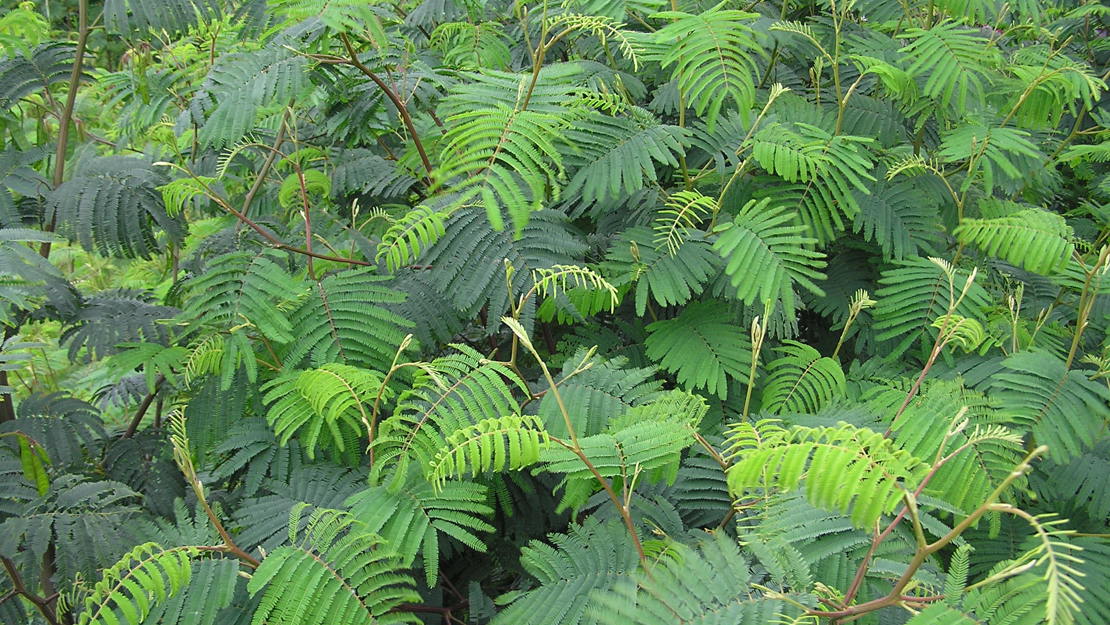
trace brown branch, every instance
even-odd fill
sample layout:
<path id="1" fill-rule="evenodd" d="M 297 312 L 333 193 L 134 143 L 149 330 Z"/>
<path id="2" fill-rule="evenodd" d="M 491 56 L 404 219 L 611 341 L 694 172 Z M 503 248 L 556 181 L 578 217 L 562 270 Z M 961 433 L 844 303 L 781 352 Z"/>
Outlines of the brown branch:
<path id="1" fill-rule="evenodd" d="M 159 391 L 166 378 L 163 374 L 159 374 L 155 382 L 153 390 L 146 395 L 140 404 L 135 414 L 121 438 L 132 438 L 143 418 Z"/>
<path id="2" fill-rule="evenodd" d="M 960 536 L 990 510 L 994 509 L 994 505 L 1004 491 L 1015 481 L 1029 471 L 1032 460 L 1046 451 L 1048 447 L 1040 446 L 1028 454 L 1023 460 L 994 490 L 983 503 L 958 523 L 946 534 L 932 543 L 923 543 L 918 547 L 903 573 L 887 595 L 865 602 L 834 611 L 807 610 L 807 614 L 824 618 L 853 620 L 864 614 L 905 602 L 903 592 L 919 569 L 931 555 L 942 549 Z M 909 510 L 915 524 L 918 523 L 916 510 Z"/>
<path id="3" fill-rule="evenodd" d="M 68 146 L 70 124 L 73 118 L 73 113 L 82 70 L 85 51 L 89 34 L 88 19 L 88 0 L 78 0 L 78 36 L 74 60 L 71 71 L 69 86 L 65 103 L 60 120 L 59 138 L 56 146 L 53 179 L 53 188 L 59 187 L 64 179 L 65 158 Z M 45 258 L 49 258 L 52 242 L 46 241 L 40 246 L 40 255 Z M 53 232 L 56 226 L 56 212 L 44 227 L 44 231 Z"/>
<path id="4" fill-rule="evenodd" d="M 909 505 L 904 505 L 897 516 L 890 523 L 885 530 L 873 536 L 872 543 L 858 568 L 844 600 L 847 605 L 854 599 L 862 584 L 865 575 L 870 565 L 870 561 L 878 547 L 894 530 L 909 512 Z M 915 498 L 920 496 L 930 481 L 944 465 L 972 445 L 969 441 L 946 456 L 936 461 L 914 491 L 913 496 Z"/>
<path id="5" fill-rule="evenodd" d="M 372 266 L 372 263 L 356 259 L 321 254 L 287 244 L 282 241 L 275 235 L 233 207 L 226 201 L 208 188 L 209 196 L 224 209 L 260 235 L 276 248 L 308 256 L 319 259 L 361 266 Z"/>
<path id="6" fill-rule="evenodd" d="M 215 514 L 205 497 L 198 495 L 198 499 L 202 506 L 206 515 L 217 531 L 223 541 L 227 552 L 235 556 L 252 568 L 256 569 L 260 566 L 261 562 L 240 548 L 231 537 L 222 523 Z M 199 495 L 204 494 L 198 490 L 200 487 L 199 482 L 192 484 L 195 492 Z"/>
<path id="7" fill-rule="evenodd" d="M 392 89 L 377 75 L 359 60 L 356 52 L 346 34 L 340 33 L 341 40 L 350 58 L 344 61 L 353 66 L 373 81 L 393 104 L 400 114 L 405 125 L 411 136 L 415 147 L 428 174 L 428 185 L 434 184 L 432 177 L 433 168 L 424 148 L 407 107 Z"/>
<path id="8" fill-rule="evenodd" d="M 283 115 L 272 149 L 268 151 L 267 156 L 262 165 L 258 173 L 256 178 L 244 199 L 240 212 L 245 215 L 249 214 L 249 209 L 255 197 L 260 190 L 279 152 L 278 149 L 284 140 L 287 129 L 288 108 Z"/>
<path id="9" fill-rule="evenodd" d="M 12 582 L 13 588 L 9 596 L 17 594 L 22 596 L 34 605 L 47 621 L 51 625 L 58 625 L 59 622 L 54 612 L 49 606 L 57 596 L 56 594 L 51 597 L 41 597 L 35 594 L 28 589 L 11 559 L 5 556 L 0 556 L 3 566 Z"/>
<path id="10" fill-rule="evenodd" d="M 575 438 L 572 444 L 551 436 L 551 440 L 576 455 L 590 472 L 617 509 L 631 539 L 640 561 L 645 571 L 649 573 L 647 558 L 633 520 L 628 507 L 621 502 L 610 483 L 599 471 L 582 450 Z M 555 396 L 558 400 L 559 396 L 556 390 Z M 571 430 L 572 436 L 575 431 Z"/>
<path id="11" fill-rule="evenodd" d="M 435 614 L 439 614 L 448 625 L 463 622 L 453 615 L 454 611 L 463 609 L 467 606 L 468 602 L 464 600 L 459 605 L 452 607 L 444 607 L 419 604 L 402 604 L 393 609 L 394 612 L 401 612 Z"/>

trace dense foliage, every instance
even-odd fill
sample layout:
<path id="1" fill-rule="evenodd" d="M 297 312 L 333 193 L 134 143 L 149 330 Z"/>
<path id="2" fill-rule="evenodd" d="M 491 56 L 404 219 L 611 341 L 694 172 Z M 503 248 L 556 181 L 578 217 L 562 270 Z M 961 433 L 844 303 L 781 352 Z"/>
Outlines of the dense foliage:
<path id="1" fill-rule="evenodd" d="M 0 26 L 0 393 L 0 623 L 325 624 L 410 622 L 509 625 L 1105 624 L 1110 621 L 1110 240 L 1110 109 L 1107 105 L 1110 9 L 1095 0 L 724 0 L 75 0 L 4 3 Z"/>

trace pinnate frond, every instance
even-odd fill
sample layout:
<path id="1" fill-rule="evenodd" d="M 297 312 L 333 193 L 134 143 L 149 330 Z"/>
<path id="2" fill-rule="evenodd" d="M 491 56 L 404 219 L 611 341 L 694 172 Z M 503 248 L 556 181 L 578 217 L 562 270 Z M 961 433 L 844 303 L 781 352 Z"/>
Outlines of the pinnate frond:
<path id="1" fill-rule="evenodd" d="M 446 444 L 437 454 L 436 458 L 426 469 L 428 477 L 434 484 L 440 485 L 448 478 L 472 473 L 495 472 L 520 469 L 538 462 L 541 450 L 548 442 L 548 437 L 541 421 L 537 417 L 510 415 L 504 417 L 479 421 L 474 425 L 454 432 L 447 437 Z"/>
<path id="2" fill-rule="evenodd" d="M 1017 210 L 1001 216 L 979 219 L 965 218 L 953 233 L 962 244 L 973 244 L 985 253 L 1002 259 L 1036 273 L 1045 274 L 1053 273 L 1066 264 L 1074 252 L 1071 229 L 1061 215 L 1042 209 L 1029 207 Z"/>
<path id="3" fill-rule="evenodd" d="M 372 268 L 354 268 L 332 273 L 310 287 L 295 309 L 288 313 L 288 321 L 297 333 L 296 340 L 291 342 L 282 357 L 283 362 L 295 366 L 307 357 L 312 364 L 340 362 L 360 367 L 387 370 L 413 324 L 390 310 L 387 306 L 401 302 L 406 296 L 384 284 L 389 278 L 375 274 Z"/>
<path id="4" fill-rule="evenodd" d="M 370 429 L 370 407 L 379 395 L 390 396 L 388 389 L 382 389 L 383 376 L 377 372 L 337 363 L 328 363 L 319 368 L 283 374 L 262 386 L 263 399 L 269 406 L 266 418 L 283 446 L 295 435 L 312 458 L 322 432 L 328 432 L 330 445 L 341 451 L 346 450 L 348 439 L 359 438 Z"/>
<path id="5" fill-rule="evenodd" d="M 597 273 L 588 268 L 571 265 L 555 265 L 549 268 L 538 268 L 532 270 L 532 277 L 537 296 L 541 298 L 555 297 L 559 294 L 566 294 L 572 289 L 585 289 L 604 293 L 609 303 L 609 310 L 612 311 L 618 303 L 618 296 L 616 288 Z"/>
<path id="6" fill-rule="evenodd" d="M 532 212 L 539 209 L 549 190 L 556 187 L 557 178 L 562 175 L 562 158 L 556 146 L 565 125 L 564 118 L 554 114 L 497 105 L 454 114 L 446 120 L 450 125 L 442 142 L 441 165 L 433 174 L 436 184 L 433 190 L 444 190 L 452 194 L 451 207 L 475 204 L 483 206 L 490 224 L 497 230 L 504 228 L 502 210 L 510 214 L 515 232 L 518 237 Z"/>
<path id="7" fill-rule="evenodd" d="M 718 212 L 719 208 L 713 199 L 694 190 L 684 191 L 675 192 L 666 200 L 664 209 L 660 210 L 653 222 L 652 227 L 655 232 L 656 249 L 666 246 L 671 257 L 675 256 L 693 228 L 708 216 Z"/>
<path id="8" fill-rule="evenodd" d="M 741 452 L 728 473 L 729 490 L 737 496 L 774 489 L 786 491 L 794 489 L 804 480 L 806 496 L 815 506 L 849 513 L 854 525 L 869 530 L 882 515 L 890 513 L 902 500 L 906 484 L 916 484 L 928 471 L 928 465 L 895 446 L 880 433 L 843 423 L 836 427 L 816 428 L 801 427 L 764 429 L 757 445 Z"/>
<path id="9" fill-rule="evenodd" d="M 550 543 L 534 540 L 521 549 L 521 566 L 538 581 L 538 586 L 521 594 L 492 621 L 491 625 L 513 625 L 525 620 L 534 625 L 592 625 L 599 621 L 586 612 L 591 592 L 606 591 L 621 580 L 628 579 L 637 566 L 637 558 L 623 526 L 616 522 L 602 523 L 589 516 L 582 525 L 572 525 L 565 534 L 554 534 L 547 536 Z"/>
<path id="10" fill-rule="evenodd" d="M 478 552 L 486 552 L 486 545 L 478 535 L 494 531 L 493 526 L 483 519 L 494 512 L 488 504 L 488 492 L 484 485 L 463 481 L 449 480 L 441 483 L 438 488 L 414 471 L 406 476 L 406 480 L 392 487 L 374 485 L 350 497 L 346 503 L 353 516 L 365 524 L 366 530 L 376 533 L 386 540 L 390 550 L 399 556 L 401 565 L 410 568 L 418 555 L 422 557 L 426 583 L 434 587 L 439 574 L 440 541 L 451 538 Z"/>
<path id="11" fill-rule="evenodd" d="M 775 622 L 776 615 L 782 613 L 787 606 L 783 601 L 751 594 L 747 591 L 754 574 L 734 540 L 720 531 L 694 548 L 683 544 L 667 544 L 675 556 L 660 559 L 650 571 L 635 571 L 632 581 L 618 583 L 610 591 L 593 593 L 587 613 L 603 625 L 664 625 L 704 623 L 727 623 L 731 625 L 762 625 Z"/>
<path id="12" fill-rule="evenodd" d="M 452 345 L 455 351 L 434 360 L 422 367 L 411 388 L 401 393 L 393 413 L 383 421 L 375 442 L 375 456 L 383 460 L 395 459 L 399 462 L 398 477 L 403 477 L 408 461 L 415 459 L 423 466 L 431 466 L 442 449 L 450 447 L 449 437 L 485 420 L 495 420 L 510 415 L 520 415 L 520 406 L 513 392 L 527 392 L 527 388 L 515 373 L 503 363 L 488 360 L 471 348 L 463 345 Z"/>
<path id="13" fill-rule="evenodd" d="M 717 302 L 701 302 L 689 305 L 676 318 L 652 323 L 647 328 L 649 333 L 645 343 L 648 357 L 658 362 L 661 367 L 676 374 L 679 384 L 690 389 L 703 389 L 724 399 L 728 396 L 729 380 L 746 377 L 750 365 L 751 355 L 748 335 L 733 321 L 724 305 Z"/>
<path id="14" fill-rule="evenodd" d="M 756 57 L 765 53 L 755 40 L 755 33 L 747 23 L 759 15 L 736 10 L 723 9 L 724 3 L 697 15 L 674 11 L 653 14 L 653 18 L 675 20 L 654 34 L 655 43 L 664 48 L 660 61 L 664 69 L 670 68 L 686 101 L 700 115 L 705 115 L 711 132 L 727 100 L 745 116 L 755 105 L 755 79 L 758 69 Z"/>
<path id="15" fill-rule="evenodd" d="M 443 213 L 424 206 L 418 206 L 408 212 L 389 227 L 378 244 L 376 258 L 379 262 L 384 258 L 387 267 L 392 273 L 419 257 L 422 250 L 426 249 L 445 234 L 444 222 L 447 216 Z"/>
<path id="16" fill-rule="evenodd" d="M 122 622 L 131 625 L 140 625 L 155 604 L 167 600 L 188 585 L 192 571 L 192 561 L 203 552 L 195 547 L 181 547 L 166 549 L 155 543 L 149 542 L 136 546 L 112 566 L 104 570 L 89 596 L 84 598 L 81 611 L 77 616 L 77 624 L 82 625 L 117 625 Z"/>
<path id="17" fill-rule="evenodd" d="M 777 351 L 783 355 L 767 364 L 768 376 L 764 385 L 761 406 L 764 411 L 777 414 L 786 413 L 816 413 L 843 395 L 845 387 L 845 376 L 838 361 L 828 357 L 824 357 L 813 347 L 794 341 L 786 341 Z"/>
<path id="18" fill-rule="evenodd" d="M 906 70 L 915 77 L 926 76 L 924 93 L 938 101 L 945 109 L 952 105 L 955 110 L 965 110 L 969 104 L 983 105 L 987 87 L 986 73 L 999 59 L 997 49 L 989 45 L 989 40 L 981 31 L 950 21 L 944 21 L 927 30 L 916 28 L 907 29 L 905 35 L 912 42 L 901 51 L 914 61 Z"/>
<path id="19" fill-rule="evenodd" d="M 291 545 L 279 547 L 266 556 L 247 584 L 247 592 L 253 596 L 261 592 L 262 596 L 252 620 L 253 624 L 296 625 L 359 625 L 372 622 L 399 622 L 420 623 L 415 615 L 391 611 L 403 603 L 419 601 L 414 582 L 404 571 L 399 557 L 363 524 L 347 512 L 325 509 L 314 510 L 305 529 L 298 532 L 300 507 L 295 507 L 290 526 Z"/>
<path id="20" fill-rule="evenodd" d="M 824 293 L 816 283 L 825 277 L 819 271 L 825 266 L 824 255 L 812 249 L 817 241 L 805 235 L 806 227 L 794 223 L 795 215 L 784 206 L 771 206 L 769 199 L 758 202 L 751 201 L 743 207 L 732 223 L 725 225 L 713 248 L 726 260 L 725 273 L 729 275 L 731 284 L 737 288 L 736 297 L 750 305 L 756 303 L 772 304 L 781 300 L 787 311 L 794 310 L 795 285 L 819 295 Z"/>

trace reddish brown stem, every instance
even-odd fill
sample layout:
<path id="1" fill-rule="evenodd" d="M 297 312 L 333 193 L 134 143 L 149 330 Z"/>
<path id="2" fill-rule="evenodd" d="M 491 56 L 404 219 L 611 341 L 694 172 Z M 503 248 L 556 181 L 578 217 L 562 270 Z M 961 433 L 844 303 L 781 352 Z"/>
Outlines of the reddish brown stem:
<path id="1" fill-rule="evenodd" d="M 340 38 L 349 56 L 347 62 L 373 81 L 392 103 L 399 113 L 413 141 L 414 145 L 427 172 L 429 185 L 433 184 L 432 175 L 433 167 L 427 155 L 422 142 L 417 132 L 411 116 L 406 105 L 388 85 L 375 73 L 360 61 L 356 52 L 346 34 L 341 33 Z"/>
<path id="2" fill-rule="evenodd" d="M 64 179 L 65 158 L 68 147 L 69 133 L 83 66 L 84 55 L 89 35 L 88 18 L 88 0 L 78 0 L 78 36 L 75 53 L 75 58 L 71 69 L 69 86 L 65 103 L 60 119 L 59 138 L 56 146 L 53 179 L 53 188 L 59 187 Z M 49 257 L 52 243 L 48 241 L 43 243 L 40 248 L 40 255 L 45 258 Z M 53 232 L 56 226 L 56 212 L 48 224 L 43 227 L 46 232 Z"/>
<path id="3" fill-rule="evenodd" d="M 845 596 L 845 604 L 850 603 L 855 597 L 862 583 L 864 577 L 869 567 L 870 561 L 879 545 L 892 533 L 909 512 L 908 506 L 904 506 L 883 532 L 876 534 L 868 551 L 858 568 L 851 585 Z M 921 495 L 927 485 L 941 467 L 968 447 L 967 443 L 961 446 L 934 464 L 915 490 L 913 495 L 915 498 Z"/>
<path id="4" fill-rule="evenodd" d="M 943 336 L 943 329 L 940 335 L 938 335 L 927 361 L 892 420 L 890 425 L 884 433 L 884 436 L 890 436 L 893 430 L 893 427 L 909 405 L 920 389 L 926 376 L 944 347 Z"/>
<path id="5" fill-rule="evenodd" d="M 5 556 L 0 556 L 0 560 L 12 583 L 13 589 L 9 596 L 17 595 L 22 596 L 35 606 L 50 625 L 60 625 L 54 610 L 49 606 L 58 597 L 56 593 L 48 597 L 40 597 L 27 588 L 14 563 L 11 559 Z"/>
<path id="6" fill-rule="evenodd" d="M 155 382 L 153 390 L 148 393 L 140 404 L 134 416 L 122 436 L 122 438 L 131 438 L 135 433 L 143 418 L 159 391 L 161 386 L 165 381 L 165 376 L 160 373 Z"/>
<path id="7" fill-rule="evenodd" d="M 636 551 L 645 571 L 648 571 L 646 555 L 628 508 L 622 503 L 608 480 L 602 475 L 577 444 L 577 440 L 572 444 L 551 436 L 551 440 L 575 454 L 583 463 L 594 477 L 617 509 L 625 525 Z"/>
<path id="8" fill-rule="evenodd" d="M 276 248 L 308 256 L 314 258 L 360 266 L 371 266 L 372 263 L 356 259 L 321 254 L 287 244 L 273 234 L 214 194 L 209 195 L 224 209 L 260 235 Z"/>
<path id="9" fill-rule="evenodd" d="M 258 173 L 256 178 L 244 199 L 240 212 L 245 215 L 249 214 L 249 209 L 255 197 L 260 190 L 271 167 L 278 156 L 280 147 L 285 138 L 287 127 L 288 109 L 283 117 L 272 148 L 268 152 L 266 157 Z"/>
<path id="10" fill-rule="evenodd" d="M 235 556 L 252 568 L 257 569 L 261 562 L 240 548 L 233 540 L 204 497 L 198 497 L 206 514 L 223 541 L 226 548 L 227 552 Z"/>

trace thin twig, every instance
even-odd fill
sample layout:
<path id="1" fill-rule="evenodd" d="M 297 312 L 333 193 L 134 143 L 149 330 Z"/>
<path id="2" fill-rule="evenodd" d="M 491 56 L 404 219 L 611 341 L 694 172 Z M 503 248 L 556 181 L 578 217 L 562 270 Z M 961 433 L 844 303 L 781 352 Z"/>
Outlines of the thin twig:
<path id="1" fill-rule="evenodd" d="M 275 235 L 233 207 L 213 190 L 205 185 L 206 190 L 210 198 L 227 211 L 260 235 L 276 248 L 291 252 L 313 257 L 319 259 L 361 266 L 371 266 L 372 263 L 356 259 L 321 254 L 287 244 L 281 240 Z"/>

